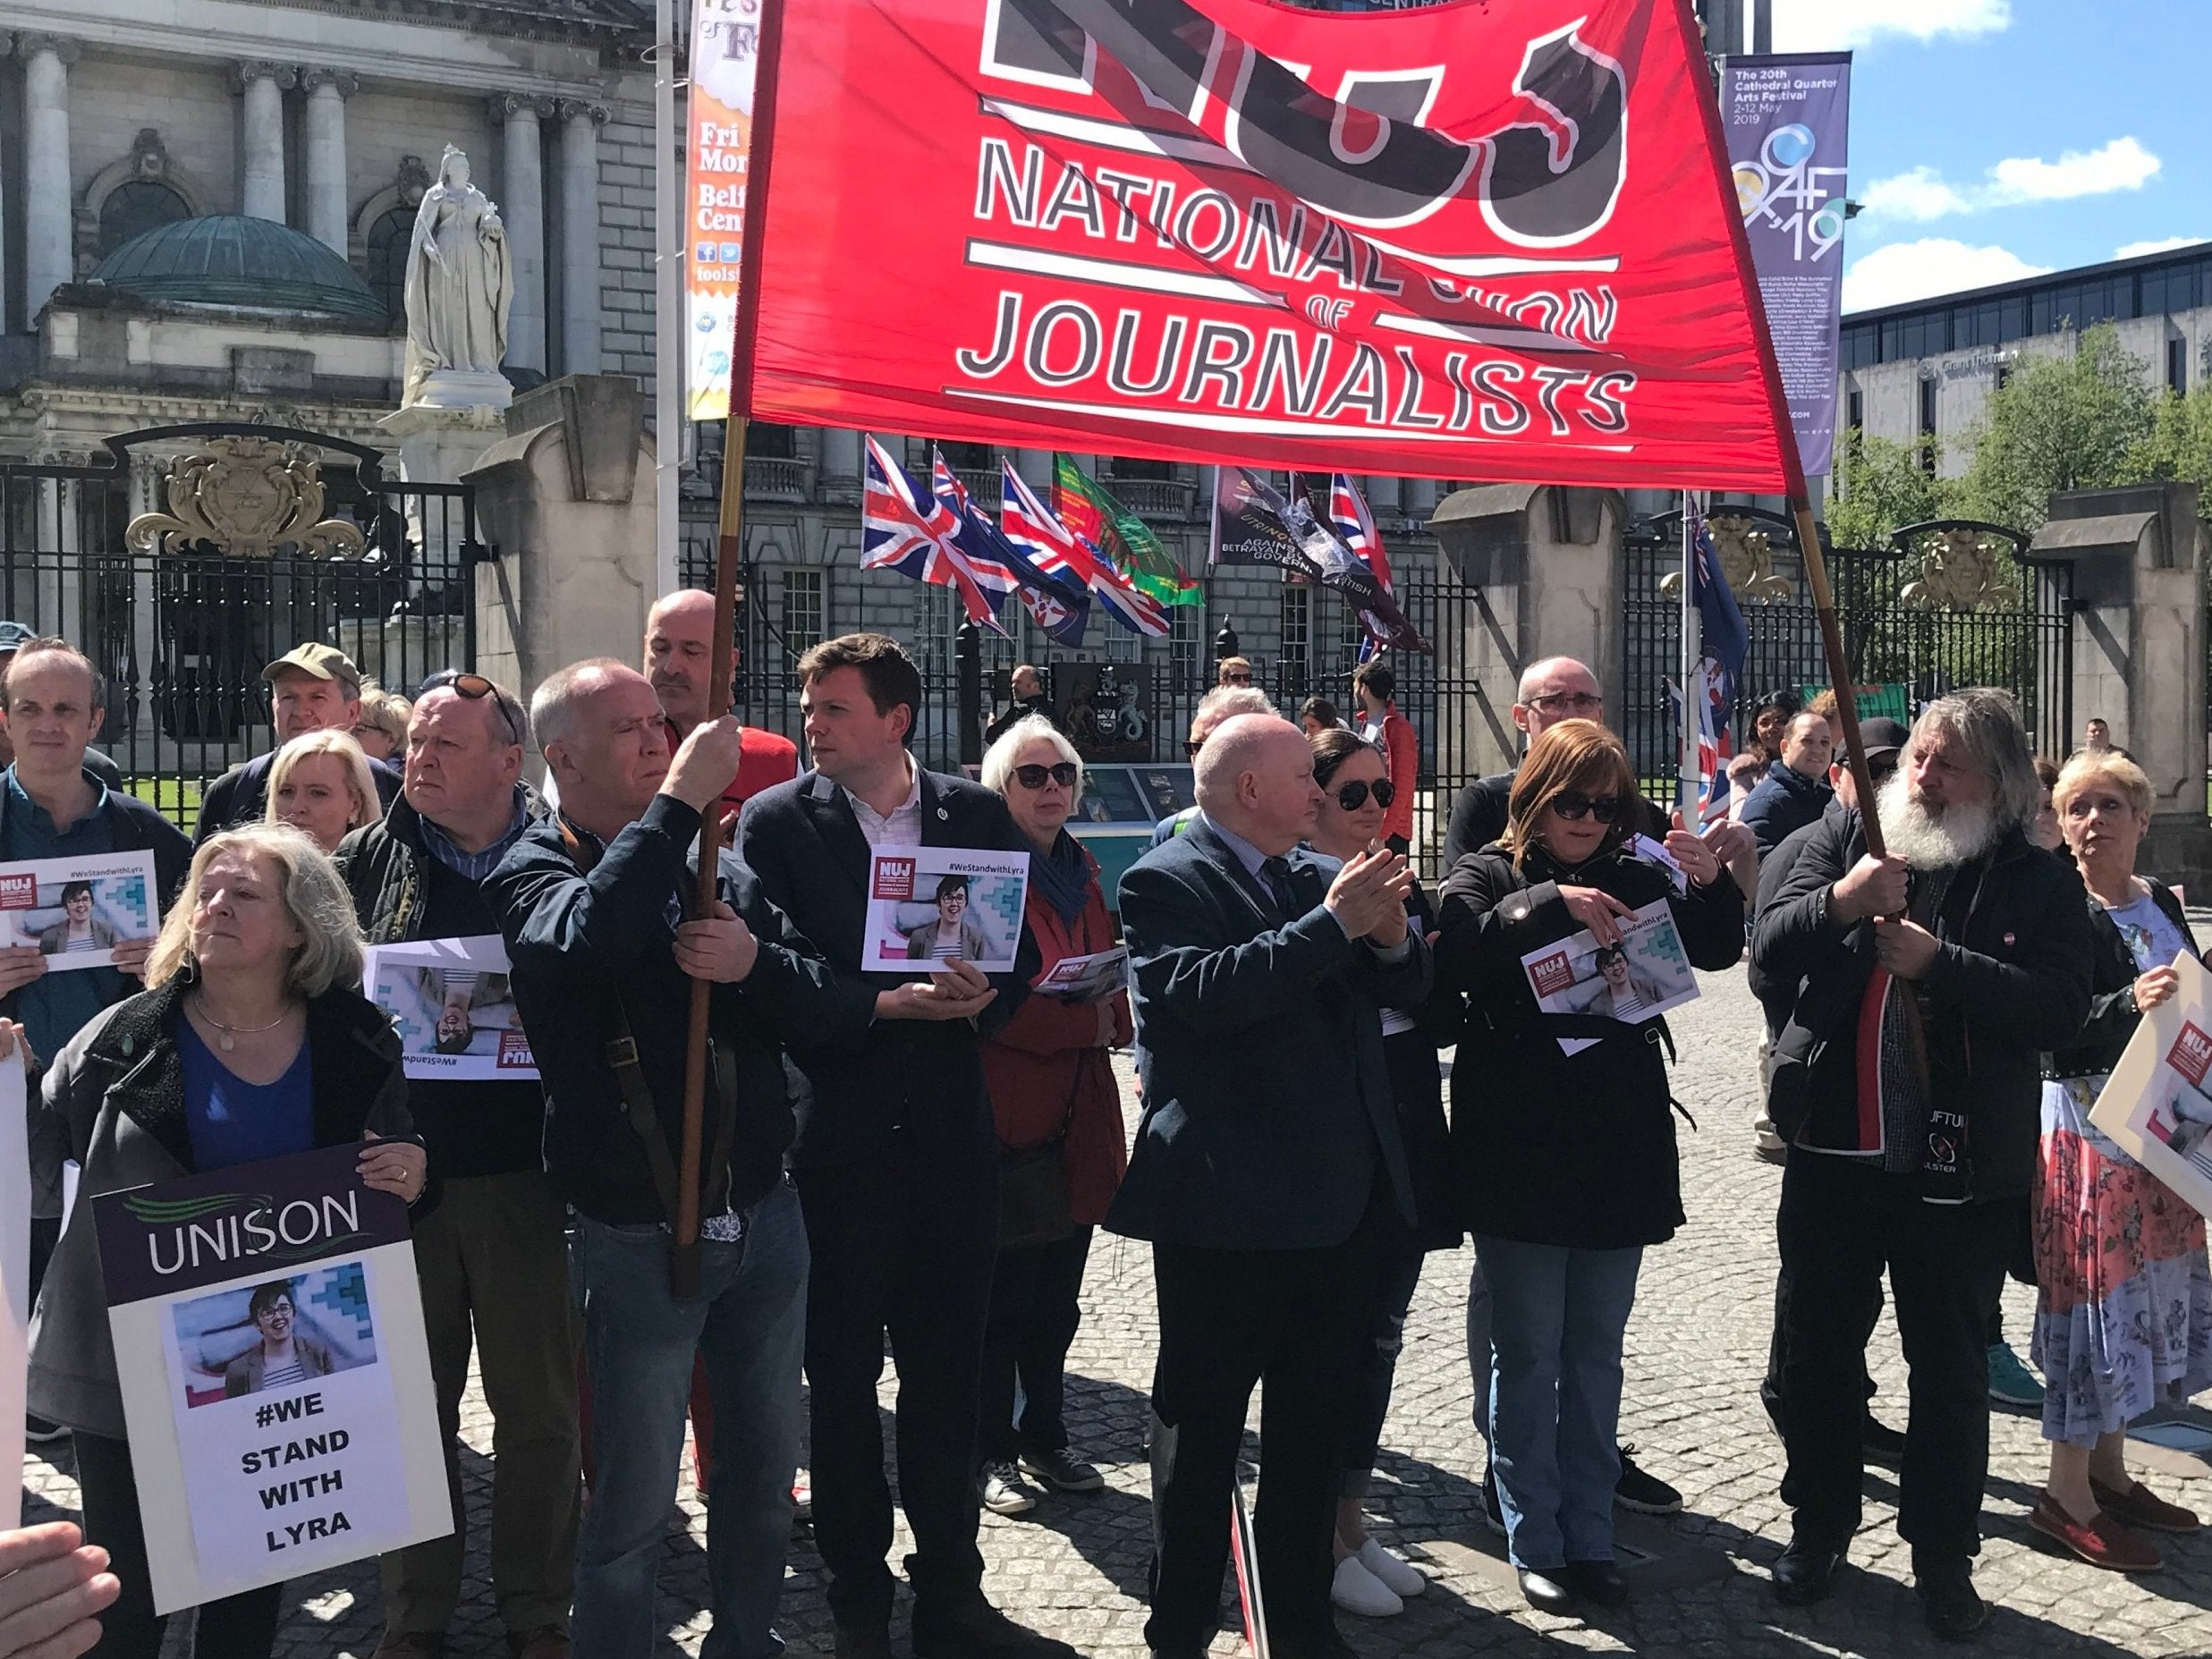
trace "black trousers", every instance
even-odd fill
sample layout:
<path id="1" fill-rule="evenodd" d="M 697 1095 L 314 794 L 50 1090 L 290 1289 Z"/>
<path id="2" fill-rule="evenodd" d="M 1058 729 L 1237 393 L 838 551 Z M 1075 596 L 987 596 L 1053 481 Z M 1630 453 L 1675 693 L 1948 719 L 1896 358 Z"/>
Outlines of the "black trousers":
<path id="1" fill-rule="evenodd" d="M 1390 1198 L 1377 1198 L 1350 1240 L 1322 1249 L 1225 1252 L 1157 1241 L 1154 1256 L 1160 1342 L 1155 1381 L 1152 1463 L 1156 1541 L 1151 1612 L 1143 1634 L 1154 1648 L 1202 1649 L 1218 1627 L 1238 1451 L 1252 1388 L 1264 1379 L 1262 1435 L 1266 1452 L 1253 1528 L 1272 1647 L 1278 1659 L 1293 1659 L 1335 1639 L 1329 1596 L 1335 1513 L 1343 1484 L 1343 1455 L 1351 1420 L 1359 1413 L 1362 1362 L 1373 1348 L 1374 1294 Z"/>
<path id="2" fill-rule="evenodd" d="M 169 1618 L 154 1612 L 147 1553 L 131 1454 L 126 1442 L 80 1432 L 73 1436 L 86 1541 L 109 1552 L 111 1570 L 123 1585 L 118 1600 L 99 1618 L 103 1636 L 94 1650 L 98 1659 L 157 1659 Z M 193 1652 L 201 1659 L 269 1659 L 278 1629 L 284 1586 L 280 1583 L 206 1604 L 199 1608 Z"/>
<path id="3" fill-rule="evenodd" d="M 1986 1331 L 2013 1247 L 2017 1214 L 2005 1203 L 1947 1206 L 1924 1203 L 1910 1178 L 1886 1175 L 1846 1159 L 1792 1150 L 1785 1170 L 1777 1228 L 1787 1293 L 1783 1308 L 1783 1426 L 1788 1458 L 1781 1495 L 1796 1510 L 1796 1537 L 1818 1548 L 1842 1549 L 1860 1522 L 1865 1349 L 1880 1309 L 1880 1278 L 1886 1266 L 1909 1375 L 1909 1413 L 1897 1528 L 1920 1560 L 1962 1561 L 1976 1553 L 1989 1440 Z"/>
<path id="4" fill-rule="evenodd" d="M 999 1249 L 996 1257 L 983 1354 L 977 1452 L 979 1462 L 1012 1460 L 1018 1452 L 1057 1452 L 1070 1444 L 1064 1415 L 1065 1359 L 1081 1321 L 1080 1294 L 1093 1230 L 1086 1226 L 1069 1238 L 1037 1245 Z M 1017 1380 L 1022 1401 L 1019 1424 L 1013 1419 Z"/>
<path id="5" fill-rule="evenodd" d="M 916 1542 L 906 1569 L 919 1600 L 955 1604 L 974 1594 L 982 1574 L 974 1459 L 980 1362 L 996 1248 L 999 1178 L 995 1142 L 982 1138 L 949 1147 L 916 1137 L 901 1160 L 796 1170 L 811 1257 L 805 1366 L 810 1392 L 811 1473 L 817 1545 L 831 1576 L 826 1599 L 841 1622 L 868 1624 L 889 1616 L 894 1585 L 886 1560 L 894 1531 L 877 1395 L 887 1333 L 899 1375 L 895 1424 L 899 1497 Z"/>

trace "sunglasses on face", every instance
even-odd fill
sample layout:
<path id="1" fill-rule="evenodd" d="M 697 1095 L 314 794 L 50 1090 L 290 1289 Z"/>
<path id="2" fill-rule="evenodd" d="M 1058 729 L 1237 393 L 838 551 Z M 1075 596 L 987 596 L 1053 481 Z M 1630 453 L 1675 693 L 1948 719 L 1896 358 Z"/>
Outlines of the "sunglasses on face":
<path id="1" fill-rule="evenodd" d="M 1249 673 L 1233 673 L 1223 677 L 1221 683 L 1232 687 L 1250 687 L 1252 683 L 1252 676 Z"/>
<path id="2" fill-rule="evenodd" d="M 1202 748 L 1202 740 L 1186 740 L 1183 745 L 1186 758 L 1194 759 Z"/>
<path id="3" fill-rule="evenodd" d="M 1357 780 L 1343 783 L 1334 790 L 1334 798 L 1341 809 L 1346 812 L 1358 811 L 1365 806 L 1371 792 L 1376 807 L 1386 809 L 1393 804 L 1395 792 L 1394 784 L 1387 779 L 1371 781 Z"/>
<path id="4" fill-rule="evenodd" d="M 436 672 L 423 680 L 415 693 L 418 699 L 437 689 L 453 689 L 464 698 L 473 701 L 488 698 L 493 698 L 515 742 L 523 742 L 522 733 L 504 698 L 500 697 L 493 681 L 480 674 L 449 668 Z"/>
<path id="5" fill-rule="evenodd" d="M 1023 789 L 1033 791 L 1041 790 L 1048 781 L 1057 784 L 1064 790 L 1072 790 L 1078 779 L 1080 770 L 1074 763 L 1062 762 L 1049 766 L 1035 764 L 1019 766 L 1013 768 L 1013 775 Z"/>
<path id="6" fill-rule="evenodd" d="M 1563 820 L 1578 821 L 1587 815 L 1600 824 L 1610 824 L 1619 816 L 1626 803 L 1618 796 L 1590 797 L 1576 792 L 1566 792 L 1555 797 L 1549 804 L 1552 810 Z"/>

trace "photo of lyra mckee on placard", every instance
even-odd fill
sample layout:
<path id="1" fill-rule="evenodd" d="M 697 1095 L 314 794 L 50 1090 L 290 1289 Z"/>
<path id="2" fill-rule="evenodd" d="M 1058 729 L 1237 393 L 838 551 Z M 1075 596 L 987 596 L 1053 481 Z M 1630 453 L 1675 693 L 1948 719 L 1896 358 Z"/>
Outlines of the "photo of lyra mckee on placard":
<path id="1" fill-rule="evenodd" d="M 48 973 L 113 966 L 117 945 L 152 938 L 157 925 L 152 854 L 141 851 L 0 863 L 0 947 L 35 946 L 46 958 Z"/>
<path id="2" fill-rule="evenodd" d="M 871 861 L 869 919 L 860 967 L 884 972 L 930 971 L 947 960 L 958 959 L 988 974 L 1012 970 L 1019 948 L 1029 870 L 1027 853 L 945 847 L 909 846 L 877 848 Z"/>
<path id="3" fill-rule="evenodd" d="M 509 986 L 508 963 L 502 943 L 495 935 L 371 947 L 366 953 L 364 992 L 390 1016 L 401 1039 L 403 1068 L 409 1077 L 525 1079 L 537 1077 L 534 1057 Z"/>

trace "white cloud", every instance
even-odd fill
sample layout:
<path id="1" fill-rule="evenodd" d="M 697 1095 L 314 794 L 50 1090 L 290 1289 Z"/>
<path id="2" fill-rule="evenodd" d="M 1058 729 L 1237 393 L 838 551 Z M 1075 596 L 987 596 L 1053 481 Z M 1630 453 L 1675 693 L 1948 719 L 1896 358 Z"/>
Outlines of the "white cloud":
<path id="1" fill-rule="evenodd" d="M 2066 199 L 2140 189 L 2161 169 L 2161 162 L 2131 136 L 2123 136 L 2089 152 L 2065 151 L 2055 163 L 2032 158 L 2007 158 L 1989 169 L 1990 182 L 1984 194 L 1987 206 Z"/>
<path id="2" fill-rule="evenodd" d="M 1981 183 L 1962 188 L 1951 184 L 1934 168 L 1925 165 L 1869 183 L 1860 195 L 1868 213 L 1912 224 L 2019 205 L 2137 190 L 2161 171 L 2162 161 L 2131 136 L 2121 136 L 2091 151 L 2065 151 L 2055 162 L 2035 157 L 2006 157 L 1987 169 Z"/>
<path id="3" fill-rule="evenodd" d="M 2182 235 L 2157 240 L 2131 242 L 2118 248 L 2113 257 L 2116 259 L 2126 259 L 2201 244 L 2211 239 L 2188 235 Z"/>
<path id="4" fill-rule="evenodd" d="M 1775 45 L 1778 51 L 1829 50 L 1861 46 L 1886 36 L 1899 35 L 1923 43 L 1940 36 L 1970 37 L 2004 30 L 2012 21 L 2011 0 L 1775 0 Z"/>
<path id="5" fill-rule="evenodd" d="M 2051 267 L 2031 265 L 2000 246 L 1972 246 L 1953 239 L 1928 238 L 1890 245 L 1869 252 L 1848 269 L 1843 284 L 1843 303 L 1845 312 L 1869 309 L 2046 274 Z"/>

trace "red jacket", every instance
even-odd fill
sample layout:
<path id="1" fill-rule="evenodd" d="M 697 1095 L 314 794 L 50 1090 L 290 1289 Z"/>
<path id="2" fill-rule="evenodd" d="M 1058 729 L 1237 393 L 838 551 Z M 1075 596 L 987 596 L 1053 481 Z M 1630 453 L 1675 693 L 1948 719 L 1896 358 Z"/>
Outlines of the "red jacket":
<path id="1" fill-rule="evenodd" d="M 1386 838 L 1394 836 L 1411 841 L 1414 824 L 1414 801 L 1419 765 L 1419 741 L 1409 722 L 1398 712 L 1394 700 L 1386 705 L 1381 723 L 1381 741 L 1386 755 L 1388 775 L 1394 791 L 1392 804 L 1386 810 L 1382 831 Z"/>
<path id="2" fill-rule="evenodd" d="M 1106 1049 L 1097 1046 L 1098 1006 L 1034 994 L 980 1051 L 1000 1143 L 1011 1151 L 1046 1143 L 1066 1123 L 1066 1162 L 1072 1219 L 1083 1225 L 1101 1223 L 1126 1166 L 1126 1141 L 1120 1097 Z M 1038 979 L 1067 956 L 1093 953 L 1117 944 L 1092 859 L 1094 881 L 1089 903 L 1072 928 L 1032 888 L 1024 917 L 1042 954 Z M 1134 1034 L 1127 995 L 1123 991 L 1111 998 L 1115 1044 L 1126 1046 Z"/>
<path id="3" fill-rule="evenodd" d="M 741 753 L 737 773 L 723 796 L 726 820 L 733 822 L 746 800 L 775 785 L 796 778 L 799 769 L 797 747 L 790 739 L 759 727 L 746 724 L 741 728 Z M 682 735 L 673 722 L 664 720 L 672 752 L 681 743 Z"/>

